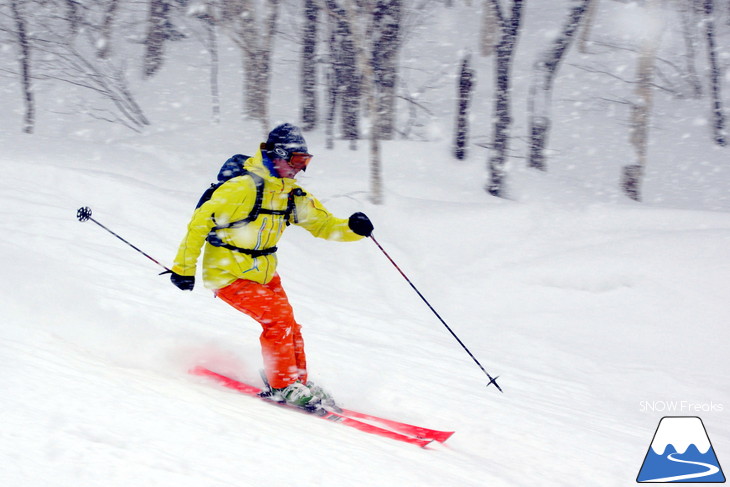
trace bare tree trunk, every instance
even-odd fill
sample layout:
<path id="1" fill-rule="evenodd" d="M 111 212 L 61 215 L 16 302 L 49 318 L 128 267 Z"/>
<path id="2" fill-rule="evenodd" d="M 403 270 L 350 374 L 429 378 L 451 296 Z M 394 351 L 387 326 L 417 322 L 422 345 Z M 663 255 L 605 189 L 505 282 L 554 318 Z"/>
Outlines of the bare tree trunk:
<path id="1" fill-rule="evenodd" d="M 65 0 L 67 15 L 69 26 L 69 34 L 72 39 L 78 32 L 82 19 L 80 12 L 79 11 L 79 0 Z"/>
<path id="2" fill-rule="evenodd" d="M 26 19 L 21 6 L 22 0 L 10 0 L 10 7 L 16 28 L 17 42 L 20 52 L 18 57 L 20 65 L 20 77 L 25 109 L 23 132 L 29 134 L 33 133 L 35 121 L 35 106 L 31 74 L 31 50 L 30 41 L 28 37 Z"/>
<path id="3" fill-rule="evenodd" d="M 251 56 L 244 51 L 242 51 L 242 66 L 244 71 L 243 78 L 243 113 L 245 118 L 254 119 L 257 117 L 258 107 L 257 88 L 258 81 L 257 78 L 257 72 L 258 68 L 255 64 L 255 60 L 251 64 Z"/>
<path id="4" fill-rule="evenodd" d="M 458 107 L 456 125 L 456 132 L 454 148 L 454 154 L 457 159 L 462 160 L 466 157 L 466 147 L 468 138 L 469 122 L 468 124 L 469 109 L 469 105 L 474 84 L 475 71 L 470 66 L 471 54 L 466 54 L 463 59 L 459 78 L 458 91 Z"/>
<path id="5" fill-rule="evenodd" d="M 663 29 L 662 25 L 648 26 L 648 30 L 642 44 L 638 61 L 637 74 L 638 81 L 636 91 L 637 101 L 632 107 L 630 140 L 636 151 L 637 159 L 635 164 L 624 166 L 621 181 L 621 186 L 626 195 L 637 201 L 642 201 L 641 186 L 647 163 L 649 132 L 652 104 L 652 85 L 656 53 L 658 49 Z M 648 0 L 646 6 L 649 12 L 649 18 L 659 19 L 659 0 Z"/>
<path id="6" fill-rule="evenodd" d="M 205 23 L 208 36 L 208 49 L 211 57 L 210 76 L 211 101 L 212 105 L 212 115 L 214 123 L 220 123 L 220 97 L 218 76 L 219 70 L 219 57 L 217 36 L 216 29 L 216 25 L 211 17 Z"/>
<path id="7" fill-rule="evenodd" d="M 367 44 L 368 32 L 372 32 L 372 25 L 357 22 L 358 18 L 356 0 L 345 0 L 344 20 L 351 35 L 353 53 L 358 71 L 362 73 L 363 85 L 370 115 L 370 132 L 369 136 L 370 154 L 370 199 L 375 204 L 383 204 L 382 168 L 377 111 L 378 107 L 375 74 L 373 67 L 373 58 L 374 54 Z M 370 11 L 366 7 L 365 12 Z"/>
<path id="8" fill-rule="evenodd" d="M 712 99 L 713 133 L 716 145 L 725 146 L 727 143 L 726 136 L 724 110 L 723 111 L 721 92 L 721 68 L 718 64 L 717 55 L 717 48 L 715 40 L 714 5 L 714 0 L 704 0 L 705 26 L 705 31 L 709 58 L 710 76 L 710 83 Z"/>
<path id="9" fill-rule="evenodd" d="M 697 39 L 697 21 L 694 8 L 691 1 L 690 0 L 679 3 L 679 14 L 681 19 L 684 41 L 685 39 L 686 52 L 685 56 L 687 73 L 686 80 L 691 88 L 693 98 L 698 99 L 702 96 L 702 85 L 695 66 L 696 51 L 695 46 Z"/>
<path id="10" fill-rule="evenodd" d="M 499 26 L 497 22 L 497 17 L 496 4 L 491 0 L 484 0 L 482 15 L 482 20 L 480 28 L 480 56 L 487 57 L 493 54 L 497 41 Z"/>
<path id="11" fill-rule="evenodd" d="M 351 150 L 356 150 L 360 132 L 359 127 L 361 99 L 363 86 L 361 71 L 358 70 L 357 55 L 357 49 L 350 26 L 340 44 L 342 64 L 340 66 L 338 84 L 342 92 L 340 104 L 342 115 L 342 134 L 345 140 L 349 141 Z"/>
<path id="12" fill-rule="evenodd" d="M 144 76 L 148 78 L 156 74 L 162 65 L 164 60 L 164 45 L 166 36 L 165 31 L 168 19 L 168 15 L 169 7 L 168 0 L 149 0 L 149 10 L 148 29 L 145 44 L 146 48 L 144 57 L 143 70 Z"/>
<path id="13" fill-rule="evenodd" d="M 336 0 L 324 0 L 333 25 L 330 47 L 330 56 L 333 67 L 334 83 L 341 119 L 342 135 L 344 139 L 350 141 L 350 149 L 355 150 L 359 136 L 360 100 L 362 95 L 363 83 L 361 72 L 358 61 L 358 47 L 354 30 L 361 22 L 349 22 L 349 9 L 353 10 L 352 18 L 357 20 L 358 16 L 355 12 L 357 7 L 349 4 L 352 0 L 342 0 L 346 7 L 340 6 Z"/>
<path id="14" fill-rule="evenodd" d="M 221 24 L 225 24 L 227 19 L 236 15 L 234 9 L 236 4 L 228 3 L 221 3 L 216 0 L 204 0 L 204 2 L 197 4 L 195 9 L 189 9 L 188 15 L 194 17 L 200 21 L 203 31 L 201 38 L 201 43 L 210 56 L 209 75 L 210 90 L 212 114 L 212 121 L 215 123 L 220 123 L 220 115 L 219 62 L 218 29 Z"/>
<path id="15" fill-rule="evenodd" d="M 379 140 L 377 134 L 377 130 L 373 131 L 377 127 L 371 127 L 371 132 L 369 137 L 370 145 L 370 198 L 372 203 L 378 205 L 384 202 L 382 179 L 382 160 Z M 371 106 L 372 110 L 376 106 L 374 97 L 370 96 Z"/>
<path id="16" fill-rule="evenodd" d="M 338 88 L 336 82 L 336 76 L 334 66 L 330 66 L 327 70 L 326 78 L 327 80 L 327 88 L 328 102 L 326 122 L 326 148 L 330 150 L 334 149 L 334 130 L 337 107 L 338 95 Z"/>
<path id="17" fill-rule="evenodd" d="M 105 10 L 101 28 L 100 38 L 97 43 L 97 56 L 102 59 L 106 59 L 110 56 L 111 49 L 112 27 L 117 9 L 119 4 L 118 0 L 109 0 Z"/>
<path id="18" fill-rule="evenodd" d="M 335 129 L 337 110 L 337 104 L 340 99 L 340 89 L 338 81 L 338 65 L 336 59 L 337 51 L 337 31 L 338 19 L 335 19 L 329 3 L 326 4 L 330 20 L 327 24 L 328 26 L 328 38 L 327 42 L 328 50 L 328 60 L 326 68 L 326 85 L 327 101 L 326 124 L 325 128 L 326 138 L 326 148 L 330 150 L 334 149 Z"/>
<path id="19" fill-rule="evenodd" d="M 317 65 L 316 60 L 317 30 L 319 7 L 316 0 L 304 0 L 304 18 L 303 41 L 301 64 L 302 116 L 302 129 L 306 131 L 313 130 L 317 124 Z"/>
<path id="20" fill-rule="evenodd" d="M 392 140 L 395 130 L 396 102 L 396 90 L 398 67 L 398 53 L 400 49 L 400 28 L 402 4 L 400 0 L 376 0 L 373 13 L 373 29 L 372 62 L 377 111 L 371 115 L 377 118 L 378 137 L 383 140 Z"/>
<path id="21" fill-rule="evenodd" d="M 505 195 L 504 181 L 509 139 L 509 128 L 511 124 L 510 91 L 511 63 L 516 47 L 517 37 L 521 21 L 522 7 L 522 0 L 512 0 L 511 16 L 507 19 L 503 14 L 496 0 L 492 0 L 495 4 L 500 30 L 500 40 L 496 49 L 497 54 L 496 65 L 496 87 L 494 113 L 495 123 L 493 133 L 491 150 L 493 154 L 488 161 L 489 181 L 485 189 L 492 195 L 500 197 Z"/>
<path id="22" fill-rule="evenodd" d="M 592 0 L 587 7 L 587 11 L 585 14 L 585 20 L 583 23 L 583 28 L 579 38 L 578 48 L 581 53 L 587 53 L 590 42 L 590 38 L 591 30 L 593 26 L 598 4 L 599 0 Z"/>
<path id="23" fill-rule="evenodd" d="M 590 7 L 591 0 L 573 0 L 569 15 L 561 33 L 551 46 L 535 64 L 532 85 L 530 89 L 528 102 L 530 149 L 527 166 L 541 170 L 546 170 L 545 157 L 544 152 L 551 124 L 551 98 L 554 80 L 561 62 L 570 47 L 576 32 L 586 11 Z"/>
<path id="24" fill-rule="evenodd" d="M 244 113 L 246 117 L 260 121 L 264 135 L 270 130 L 269 115 L 269 103 L 271 88 L 271 59 L 279 10 L 279 0 L 269 0 L 264 2 L 265 8 L 262 20 L 258 20 L 256 9 L 251 0 L 240 0 L 241 14 L 236 18 L 235 35 L 234 40 L 242 51 L 245 75 L 244 80 Z"/>

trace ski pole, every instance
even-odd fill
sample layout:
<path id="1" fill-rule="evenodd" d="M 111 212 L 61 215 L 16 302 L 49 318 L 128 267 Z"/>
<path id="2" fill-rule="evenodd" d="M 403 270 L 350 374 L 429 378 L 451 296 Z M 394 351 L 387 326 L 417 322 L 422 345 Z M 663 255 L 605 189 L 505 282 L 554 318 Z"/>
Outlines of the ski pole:
<path id="1" fill-rule="evenodd" d="M 391 257 L 379 243 L 371 233 L 369 238 L 371 239 L 403 277 L 434 314 L 472 359 L 479 367 L 489 379 L 487 387 L 492 383 L 501 392 L 503 392 L 501 388 L 496 381 L 499 376 L 493 378 L 485 369 L 481 364 L 465 345 L 439 314 L 417 288 Z"/>
<path id="2" fill-rule="evenodd" d="M 117 234 L 90 216 L 93 214 L 89 207 L 83 207 L 78 209 L 77 213 L 77 217 L 80 222 L 84 222 L 90 220 L 122 241 L 164 269 L 166 270 L 160 274 L 170 273 L 172 272 L 171 270 L 149 255 Z"/>

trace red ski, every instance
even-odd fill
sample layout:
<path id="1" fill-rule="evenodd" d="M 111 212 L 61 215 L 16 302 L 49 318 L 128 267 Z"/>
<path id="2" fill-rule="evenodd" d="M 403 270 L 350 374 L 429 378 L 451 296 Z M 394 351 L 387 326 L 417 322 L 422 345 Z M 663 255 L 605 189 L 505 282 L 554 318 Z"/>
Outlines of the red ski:
<path id="1" fill-rule="evenodd" d="M 267 401 L 282 407 L 302 412 L 307 412 L 318 417 L 363 431 L 372 434 L 424 447 L 433 441 L 445 442 L 453 433 L 427 429 L 349 410 L 344 410 L 340 413 L 332 411 L 319 411 L 315 413 L 311 413 L 301 408 L 283 403 L 275 402 L 260 396 L 262 389 L 231 378 L 210 370 L 202 366 L 197 366 L 190 370 L 191 374 L 210 378 L 222 385 L 241 393 Z M 381 427 L 364 421 L 380 423 Z"/>
<path id="2" fill-rule="evenodd" d="M 353 418 L 379 423 L 388 428 L 398 432 L 420 438 L 427 438 L 442 443 L 449 439 L 455 433 L 452 431 L 442 431 L 425 428 L 379 417 L 346 409 L 343 409 L 341 414 Z"/>

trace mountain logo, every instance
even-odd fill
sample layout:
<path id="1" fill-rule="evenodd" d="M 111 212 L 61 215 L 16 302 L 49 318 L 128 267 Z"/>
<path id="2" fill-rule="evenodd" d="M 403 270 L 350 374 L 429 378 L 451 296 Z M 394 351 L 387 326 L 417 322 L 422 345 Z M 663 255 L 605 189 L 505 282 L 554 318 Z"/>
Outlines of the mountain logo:
<path id="1" fill-rule="evenodd" d="M 673 482 L 682 483 L 687 482 L 700 483 L 722 483 L 726 480 L 717 458 L 702 420 L 698 417 L 691 416 L 679 417 L 668 416 L 661 419 L 637 477 L 637 483 L 664 483 Z"/>

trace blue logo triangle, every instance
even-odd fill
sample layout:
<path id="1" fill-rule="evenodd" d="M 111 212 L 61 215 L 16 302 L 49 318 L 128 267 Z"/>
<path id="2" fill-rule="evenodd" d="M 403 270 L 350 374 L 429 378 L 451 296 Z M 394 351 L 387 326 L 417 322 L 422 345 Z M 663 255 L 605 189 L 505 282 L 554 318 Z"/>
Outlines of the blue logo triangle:
<path id="1" fill-rule="evenodd" d="M 668 416 L 661 419 L 648 450 L 641 468 L 637 477 L 637 483 L 683 483 L 687 482 L 698 483 L 722 483 L 726 481 L 725 477 L 702 421 L 699 417 L 676 417 Z"/>

